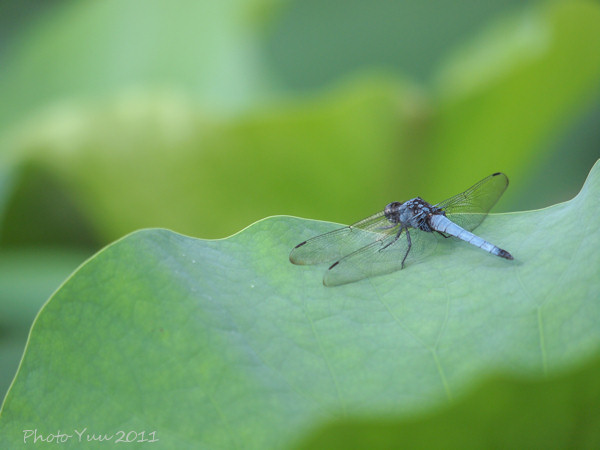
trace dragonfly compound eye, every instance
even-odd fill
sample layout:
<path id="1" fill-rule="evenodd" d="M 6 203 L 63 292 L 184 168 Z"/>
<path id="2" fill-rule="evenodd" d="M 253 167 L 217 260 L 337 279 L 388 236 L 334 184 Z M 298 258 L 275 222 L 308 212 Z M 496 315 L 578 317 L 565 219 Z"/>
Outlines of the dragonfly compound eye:
<path id="1" fill-rule="evenodd" d="M 386 216 L 397 212 L 402 204 L 401 202 L 392 202 L 385 206 L 384 212 Z"/>

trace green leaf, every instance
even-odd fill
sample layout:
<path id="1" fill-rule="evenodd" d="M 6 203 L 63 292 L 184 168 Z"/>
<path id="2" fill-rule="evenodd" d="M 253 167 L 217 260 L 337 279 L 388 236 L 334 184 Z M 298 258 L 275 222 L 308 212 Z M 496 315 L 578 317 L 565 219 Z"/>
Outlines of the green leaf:
<path id="1" fill-rule="evenodd" d="M 439 70 L 435 89 L 438 100 L 438 119 L 430 131 L 429 151 L 436 155 L 428 173 L 452 189 L 460 189 L 461 181 L 455 174 L 460 173 L 473 177 L 477 174 L 500 170 L 511 174 L 512 179 L 520 179 L 535 173 L 539 162 L 550 156 L 551 144 L 591 103 L 599 99 L 600 57 L 600 7 L 597 2 L 574 1 L 538 3 L 503 19 L 482 30 L 481 34 L 450 54 Z M 526 195 L 522 190 L 514 189 L 507 193 L 507 201 L 511 196 Z M 554 180 L 540 176 L 540 184 L 553 184 Z M 421 191 L 423 195 L 431 195 L 431 187 L 425 186 Z"/>
<path id="2" fill-rule="evenodd" d="M 541 380 L 523 379 L 519 377 L 496 376 L 449 407 L 414 417 L 350 419 L 339 419 L 324 427 L 302 442 L 299 448 L 308 449 L 322 448 L 333 449 L 386 449 L 395 448 L 428 449 L 442 448 L 446 449 L 529 448 L 561 449 L 570 448 L 597 448 L 600 443 L 600 415 L 596 413 L 600 399 L 600 357 L 581 367 L 567 373 Z"/>
<path id="3" fill-rule="evenodd" d="M 388 197 L 392 185 L 387 176 L 381 177 L 382 168 L 397 158 L 396 146 L 406 139 L 407 119 L 400 110 L 418 106 L 418 97 L 410 86 L 388 78 L 381 77 L 355 80 L 316 99 L 287 101 L 232 119 L 208 116 L 187 100 L 177 95 L 150 93 L 134 96 L 127 95 L 93 106 L 67 107 L 38 121 L 15 139 L 13 148 L 57 178 L 93 225 L 98 236 L 108 242 L 140 228 L 161 226 L 208 237 L 222 237 L 266 216 L 292 212 L 330 219 L 352 220 L 348 206 L 351 201 L 356 214 L 367 214 L 371 206 L 370 192 L 377 198 Z M 28 215 L 21 212 L 30 205 L 26 202 L 9 217 L 4 228 L 18 232 L 24 229 L 21 217 L 30 217 L 40 210 L 39 205 Z M 347 179 L 362 179 L 361 183 L 347 183 Z M 29 220 L 34 226 L 47 221 Z M 330 170 L 340 164 L 343 170 Z M 16 234 L 11 240 L 24 240 Z"/>
<path id="4" fill-rule="evenodd" d="M 23 33 L 4 56 L 3 69 L 0 73 L 0 95 L 3 100 L 0 110 L 0 128 L 56 103 L 61 104 L 74 98 L 102 97 L 109 93 L 149 86 L 159 86 L 177 91 L 184 90 L 189 96 L 201 101 L 213 111 L 228 112 L 246 107 L 265 94 L 267 70 L 261 62 L 258 41 L 262 23 L 260 15 L 268 15 L 272 0 L 236 0 L 228 2 L 215 2 L 183 0 L 176 9 L 158 0 L 123 0 L 86 3 L 64 2 Z"/>
<path id="5" fill-rule="evenodd" d="M 0 255 L 0 322 L 0 396 L 4 397 L 17 370 L 27 339 L 28 333 L 32 323 L 41 307 L 49 296 L 59 287 L 61 283 L 89 254 L 64 248 L 58 249 L 46 249 L 38 247 L 34 249 L 24 249 L 14 250 L 2 249 Z"/>
<path id="6" fill-rule="evenodd" d="M 223 237 L 260 218 L 277 214 L 291 214 L 347 223 L 371 212 L 373 200 L 419 195 L 435 201 L 464 188 L 463 180 L 475 181 L 483 175 L 500 170 L 511 175 L 512 186 L 505 197 L 532 198 L 526 182 L 539 170 L 543 150 L 597 96 L 600 73 L 600 6 L 591 2 L 536 3 L 496 22 L 482 24 L 482 33 L 457 50 L 440 69 L 434 89 L 416 88 L 414 83 L 367 74 L 305 98 L 294 97 L 261 105 L 247 99 L 242 103 L 252 105 L 241 113 L 223 114 L 200 94 L 200 102 L 186 90 L 117 87 L 99 101 L 84 102 L 78 95 L 29 123 L 0 145 L 19 158 L 32 161 L 57 180 L 94 228 L 97 237 L 107 243 L 141 227 L 164 227 L 204 237 Z M 98 15 L 101 30 L 110 30 L 102 21 L 121 16 L 112 9 L 124 7 L 109 3 L 72 7 L 86 14 L 87 21 L 69 20 L 70 26 L 78 28 Z M 237 37 L 230 40 L 232 54 L 250 30 L 235 31 L 229 6 L 220 6 L 212 13 Z M 32 217 L 43 208 L 26 203 L 10 211 L 7 229 L 24 232 L 20 217 Z M 133 73 L 146 66 L 117 45 L 116 59 L 127 61 Z M 227 68 L 216 63 L 214 77 L 205 87 L 212 93 L 227 79 L 219 72 Z M 102 69 L 119 67 L 109 61 L 93 59 L 92 73 L 104 81 Z M 144 23 L 162 15 L 164 6 L 154 4 L 144 12 Z M 193 70 L 174 63 L 170 71 L 191 78 Z M 238 94 L 232 79 L 217 91 Z M 559 185 L 565 180 L 544 176 L 538 186 L 548 183 Z M 47 225 L 43 215 L 27 222 L 32 226 Z M 535 195 L 532 204 L 545 205 L 549 200 Z M 248 70 L 228 71 L 229 76 L 247 76 Z M 72 78 L 57 76 L 59 83 L 73 84 Z M 12 96 L 21 92 L 8 83 Z M 104 39 L 96 40 L 97 46 L 108 45 Z M 222 54 L 207 52 L 208 60 Z M 125 35 L 114 42 L 130 42 Z M 17 214 L 29 206 L 31 214 Z M 71 52 L 64 59 L 77 60 Z M 76 42 L 63 36 L 60 41 Z M 105 48 L 101 54 L 114 55 Z M 16 235 L 15 242 L 27 239 Z"/>
<path id="7" fill-rule="evenodd" d="M 599 304 L 596 298 L 600 289 L 600 235 L 595 232 L 599 217 L 600 161 L 576 199 L 543 210 L 490 216 L 476 232 L 513 253 L 515 261 L 499 259 L 464 243 L 445 240 L 425 262 L 391 274 L 335 288 L 325 288 L 321 282 L 324 267 L 295 267 L 288 262 L 289 251 L 298 241 L 336 227 L 329 223 L 286 217 L 268 218 L 227 239 L 211 241 L 190 238 L 165 230 L 140 230 L 107 247 L 78 269 L 50 299 L 35 321 L 19 372 L 4 402 L 0 418 L 0 448 L 11 448 L 23 442 L 23 430 L 36 430 L 43 435 L 86 429 L 88 433 L 155 432 L 164 448 L 209 447 L 275 448 L 291 443 L 310 427 L 336 417 L 400 414 L 408 416 L 459 397 L 492 371 L 535 378 L 556 373 L 583 361 L 600 349 Z"/>

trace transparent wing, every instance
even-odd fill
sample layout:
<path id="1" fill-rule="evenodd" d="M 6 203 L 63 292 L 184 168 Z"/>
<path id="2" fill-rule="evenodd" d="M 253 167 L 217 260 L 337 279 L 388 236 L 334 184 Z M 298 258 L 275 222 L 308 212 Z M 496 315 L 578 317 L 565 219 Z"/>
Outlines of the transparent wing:
<path id="1" fill-rule="evenodd" d="M 395 234 L 394 230 L 398 225 L 390 227 L 390 222 L 386 219 L 383 210 L 354 224 L 312 238 L 297 245 L 290 253 L 290 261 L 295 264 L 306 265 L 335 261 L 351 253 L 376 241 L 383 239 L 390 234 Z"/>
<path id="2" fill-rule="evenodd" d="M 484 219 L 506 189 L 508 185 L 508 177 L 504 174 L 499 172 L 491 175 L 477 183 L 465 191 L 446 200 L 435 205 L 435 206 L 444 210 L 447 217 L 458 225 L 467 230 L 471 231 L 477 227 Z"/>
<path id="3" fill-rule="evenodd" d="M 400 270 L 408 248 L 407 232 L 403 229 L 401 235 L 396 239 L 398 228 L 394 233 L 390 233 L 382 239 L 376 241 L 345 256 L 331 266 L 324 275 L 323 283 L 327 286 L 341 285 L 374 276 L 386 274 Z M 415 263 L 430 253 L 436 248 L 437 240 L 433 234 L 410 228 L 409 231 L 412 245 L 405 262 L 405 267 Z"/>

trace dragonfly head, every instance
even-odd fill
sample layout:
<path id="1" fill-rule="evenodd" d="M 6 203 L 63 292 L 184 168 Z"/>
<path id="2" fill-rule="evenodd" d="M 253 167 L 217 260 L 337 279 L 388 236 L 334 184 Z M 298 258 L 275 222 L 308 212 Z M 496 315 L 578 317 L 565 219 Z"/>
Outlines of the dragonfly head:
<path id="1" fill-rule="evenodd" d="M 400 210 L 402 203 L 400 202 L 392 202 L 385 206 L 384 213 L 386 217 L 386 218 L 392 222 L 397 223 L 398 221 Z"/>

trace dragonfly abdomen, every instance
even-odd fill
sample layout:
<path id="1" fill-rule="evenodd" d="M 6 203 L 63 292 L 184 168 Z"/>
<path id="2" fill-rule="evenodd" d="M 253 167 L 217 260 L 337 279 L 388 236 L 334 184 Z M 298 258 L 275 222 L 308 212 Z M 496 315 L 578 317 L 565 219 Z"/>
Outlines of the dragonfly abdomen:
<path id="1" fill-rule="evenodd" d="M 439 214 L 431 216 L 430 223 L 433 229 L 439 232 L 451 235 L 480 248 L 492 254 L 511 260 L 513 259 L 512 255 L 508 252 L 498 247 L 478 236 L 464 229 L 453 222 L 443 215 Z"/>

